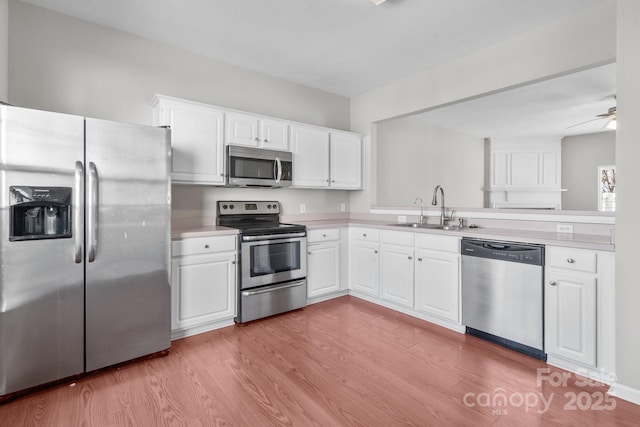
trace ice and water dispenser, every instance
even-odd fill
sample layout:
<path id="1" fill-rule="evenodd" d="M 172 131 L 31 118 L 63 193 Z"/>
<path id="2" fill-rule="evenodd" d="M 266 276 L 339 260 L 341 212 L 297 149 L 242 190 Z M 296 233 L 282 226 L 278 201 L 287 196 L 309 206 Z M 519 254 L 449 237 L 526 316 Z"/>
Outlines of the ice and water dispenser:
<path id="1" fill-rule="evenodd" d="M 71 237 L 71 209 L 72 189 L 68 187 L 44 187 L 10 186 L 10 241 L 33 240 Z"/>

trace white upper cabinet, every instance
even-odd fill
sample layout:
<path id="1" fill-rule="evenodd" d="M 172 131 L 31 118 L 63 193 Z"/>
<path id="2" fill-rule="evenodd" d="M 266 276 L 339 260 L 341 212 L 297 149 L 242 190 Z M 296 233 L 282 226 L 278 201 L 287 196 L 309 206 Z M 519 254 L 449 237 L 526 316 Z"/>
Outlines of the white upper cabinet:
<path id="1" fill-rule="evenodd" d="M 234 112 L 228 112 L 225 117 L 225 143 L 228 144 L 258 147 L 268 149 L 287 151 L 289 150 L 289 143 L 288 122 L 253 115 Z"/>
<path id="2" fill-rule="evenodd" d="M 329 131 L 318 128 L 294 125 L 296 126 L 291 126 L 291 138 L 293 157 L 293 186 L 302 187 L 329 187 Z"/>
<path id="3" fill-rule="evenodd" d="M 293 185 L 299 187 L 310 187 L 340 189 L 359 189 L 362 185 L 362 143 L 359 135 L 337 132 L 331 132 L 326 129 L 296 125 L 291 127 L 291 140 L 294 157 Z"/>
<path id="4" fill-rule="evenodd" d="M 330 160 L 330 186 L 334 188 L 351 189 L 358 189 L 362 187 L 362 142 L 360 136 L 351 134 L 336 133 L 332 132 L 330 136 Z"/>
<path id="5" fill-rule="evenodd" d="M 153 125 L 158 126 L 170 126 L 172 138 L 172 180 L 176 183 L 223 185 L 224 181 L 223 111 L 218 109 L 201 104 L 158 96 L 154 99 L 153 112 Z"/>

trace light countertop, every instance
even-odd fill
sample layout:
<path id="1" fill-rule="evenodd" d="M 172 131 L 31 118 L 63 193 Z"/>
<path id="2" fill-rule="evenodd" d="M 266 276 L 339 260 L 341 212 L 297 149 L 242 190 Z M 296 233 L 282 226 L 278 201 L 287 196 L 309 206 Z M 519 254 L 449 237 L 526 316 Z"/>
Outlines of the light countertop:
<path id="1" fill-rule="evenodd" d="M 334 219 L 303 221 L 295 221 L 296 223 L 305 225 L 310 230 L 315 229 L 345 227 L 349 226 L 374 228 L 393 231 L 445 235 L 493 240 L 500 240 L 578 248 L 609 251 L 615 251 L 615 246 L 610 236 L 585 234 L 559 233 L 521 229 L 481 228 L 465 228 L 454 231 L 448 231 L 435 229 L 405 228 L 392 225 L 387 221 L 342 218 L 344 219 Z M 194 237 L 202 237 L 224 235 L 237 235 L 239 230 L 210 224 L 198 224 L 198 225 L 174 227 L 171 234 L 173 240 Z"/>

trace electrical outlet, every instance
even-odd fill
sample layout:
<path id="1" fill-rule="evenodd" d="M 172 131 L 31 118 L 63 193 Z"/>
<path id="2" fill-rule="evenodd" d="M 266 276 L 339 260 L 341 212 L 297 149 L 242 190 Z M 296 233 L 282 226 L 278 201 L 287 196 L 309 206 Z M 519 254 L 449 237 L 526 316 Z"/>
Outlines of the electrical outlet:
<path id="1" fill-rule="evenodd" d="M 341 212 L 345 212 L 346 210 L 346 203 L 342 203 L 341 202 L 340 207 Z"/>
<path id="2" fill-rule="evenodd" d="M 306 204 L 302 203 L 300 205 L 300 213 L 306 213 Z"/>
<path id="3" fill-rule="evenodd" d="M 565 224 L 558 224 L 557 227 L 557 233 L 573 233 L 573 225 Z"/>
<path id="4" fill-rule="evenodd" d="M 407 221 L 407 220 L 406 216 L 402 215 L 399 215 L 397 219 L 398 223 L 406 223 Z"/>

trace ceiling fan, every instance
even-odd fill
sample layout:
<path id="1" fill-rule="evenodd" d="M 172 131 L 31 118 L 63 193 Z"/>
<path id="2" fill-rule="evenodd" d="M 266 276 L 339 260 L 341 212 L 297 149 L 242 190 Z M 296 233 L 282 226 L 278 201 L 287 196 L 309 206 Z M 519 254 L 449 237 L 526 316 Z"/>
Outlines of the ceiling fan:
<path id="1" fill-rule="evenodd" d="M 616 122 L 617 106 L 612 106 L 614 107 L 610 107 L 606 113 L 599 114 L 595 116 L 595 118 L 579 123 L 570 126 L 565 129 L 568 129 L 589 123 L 595 121 L 604 119 L 608 119 L 603 128 L 615 130 L 616 129 L 617 121 Z"/>

